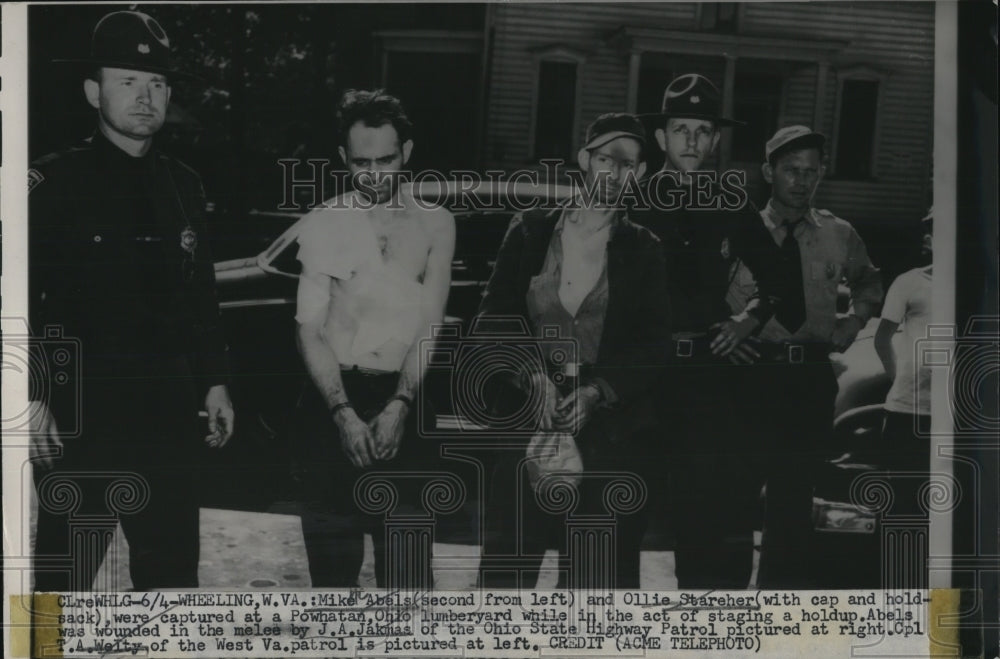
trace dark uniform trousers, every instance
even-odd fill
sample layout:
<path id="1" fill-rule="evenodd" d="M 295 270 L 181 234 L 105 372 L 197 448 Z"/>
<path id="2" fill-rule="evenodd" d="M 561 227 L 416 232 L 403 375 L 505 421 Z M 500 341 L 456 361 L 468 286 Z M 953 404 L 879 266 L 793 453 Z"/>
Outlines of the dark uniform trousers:
<path id="1" fill-rule="evenodd" d="M 815 478 L 824 452 L 830 451 L 837 381 L 829 360 L 816 358 L 799 363 L 763 360 L 752 367 L 756 385 L 758 414 L 752 426 L 755 437 L 750 439 L 760 452 L 755 468 L 766 485 L 765 507 L 758 587 L 770 589 L 807 588 L 811 586 L 810 544 L 813 538 L 812 502 Z"/>
<path id="2" fill-rule="evenodd" d="M 670 506 L 675 529 L 675 571 L 679 588 L 743 589 L 748 586 L 752 571 L 754 513 L 760 486 L 752 466 L 755 457 L 746 428 L 748 419 L 755 417 L 753 401 L 748 395 L 750 367 L 734 365 L 725 359 L 697 353 L 687 358 L 674 358 L 663 389 L 666 397 L 661 408 L 664 412 L 663 427 L 669 449 L 670 479 Z"/>
<path id="3" fill-rule="evenodd" d="M 129 548 L 129 566 L 133 589 L 142 591 L 164 588 L 197 588 L 198 582 L 199 541 L 198 456 L 206 430 L 195 414 L 194 390 L 184 378 L 183 360 L 157 360 L 151 357 L 150 361 L 169 362 L 145 371 L 156 375 L 123 379 L 115 383 L 91 378 L 82 382 L 83 405 L 82 436 L 63 440 L 65 451 L 53 470 L 35 469 L 39 506 L 35 552 L 35 590 L 41 591 L 119 590 L 121 583 L 93 583 L 119 521 Z"/>
<path id="4" fill-rule="evenodd" d="M 564 490 L 536 493 L 529 481 L 523 462 L 527 437 L 519 449 L 517 440 L 510 440 L 511 447 L 499 452 L 487 484 L 484 537 L 480 569 L 480 587 L 498 589 L 535 589 L 546 549 L 558 550 L 558 588 L 638 588 L 640 584 L 640 548 L 648 523 L 649 502 L 655 499 L 659 479 L 657 474 L 656 429 L 640 430 L 619 441 L 610 442 L 600 423 L 592 420 L 578 434 L 576 441 L 583 458 L 584 477 L 573 496 Z M 611 538 L 610 542 L 571 545 L 571 526 L 579 532 L 572 536 L 582 543 L 583 538 Z M 637 489 L 635 485 L 639 480 L 644 484 Z"/>
<path id="5" fill-rule="evenodd" d="M 302 526 L 313 587 L 346 588 L 357 586 L 364 555 L 364 533 L 370 533 L 373 538 L 376 582 L 379 587 L 415 589 L 430 589 L 433 585 L 430 547 L 415 543 L 408 547 L 391 546 L 387 526 L 387 514 L 396 519 L 425 518 L 427 512 L 422 507 L 419 478 L 406 478 L 406 471 L 415 475 L 433 469 L 438 462 L 437 443 L 418 435 L 418 410 L 410 409 L 399 449 L 394 459 L 376 461 L 367 468 L 354 467 L 344 453 L 338 429 L 323 398 L 312 383 L 307 382 L 299 403 L 293 475 L 303 489 Z M 398 373 L 372 374 L 353 369 L 341 371 L 341 378 L 348 398 L 361 420 L 369 422 L 382 411 L 389 398 L 396 393 Z M 386 477 L 374 490 L 358 480 L 382 472 Z M 395 498 L 394 504 L 384 513 L 371 512 L 381 508 L 386 496 Z M 417 400 L 424 405 L 425 419 L 433 418 L 429 404 L 423 396 Z"/>
<path id="6" fill-rule="evenodd" d="M 64 337 L 78 341 L 80 353 L 65 371 L 72 372 L 69 383 L 32 375 L 33 385 L 49 396 L 48 405 L 62 433 L 80 423 L 78 437 L 62 436 L 66 454 L 55 460 L 54 470 L 35 469 L 40 505 L 34 563 L 37 590 L 89 590 L 118 519 L 128 541 L 131 576 L 135 589 L 196 587 L 199 543 L 198 499 L 194 492 L 207 426 L 197 415 L 209 386 L 225 384 L 228 372 L 205 216 L 205 198 L 198 175 L 154 148 L 138 159 L 125 154 L 100 133 L 70 149 L 37 160 L 29 200 L 29 311 L 36 336 L 49 326 L 62 327 Z M 59 392 L 79 391 L 79 401 Z M 97 584 L 100 589 L 117 588 L 116 584 Z"/>

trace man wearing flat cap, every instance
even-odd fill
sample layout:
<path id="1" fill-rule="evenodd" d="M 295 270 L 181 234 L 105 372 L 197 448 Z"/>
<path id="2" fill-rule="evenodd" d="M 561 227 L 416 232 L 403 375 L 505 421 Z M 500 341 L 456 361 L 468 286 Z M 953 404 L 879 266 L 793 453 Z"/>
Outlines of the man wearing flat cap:
<path id="1" fill-rule="evenodd" d="M 805 126 L 794 125 L 779 129 L 766 144 L 763 177 L 771 186 L 770 198 L 757 221 L 767 231 L 752 233 L 759 241 L 748 245 L 744 257 L 759 276 L 764 322 L 754 342 L 758 354 L 753 369 L 758 385 L 760 414 L 750 443 L 758 445 L 767 489 L 758 586 L 764 588 L 807 588 L 814 585 L 808 560 L 812 530 L 812 474 L 832 429 L 837 384 L 829 354 L 846 350 L 859 332 L 876 313 L 882 298 L 881 276 L 870 260 L 863 242 L 849 222 L 811 205 L 825 169 L 823 163 L 825 137 Z M 838 287 L 843 282 L 850 288 L 850 307 L 846 315 L 837 313 Z"/>
<path id="2" fill-rule="evenodd" d="M 662 252 L 654 235 L 630 221 L 620 202 L 624 188 L 643 172 L 642 151 L 647 138 L 640 122 L 630 114 L 606 114 L 592 122 L 577 158 L 589 190 L 558 209 L 536 209 L 516 215 L 508 229 L 479 310 L 478 327 L 519 316 L 537 339 L 543 362 L 526 368 L 517 384 L 496 388 L 496 408 L 523 409 L 526 398 L 535 394 L 543 403 L 532 423 L 544 432 L 571 434 L 583 464 L 577 504 L 571 512 L 557 502 L 558 492 L 539 485 L 532 493 L 522 469 L 525 453 L 510 452 L 496 464 L 487 500 L 480 586 L 491 588 L 534 588 L 546 547 L 560 546 L 569 587 L 639 588 L 639 549 L 645 529 L 647 493 L 658 477 L 651 455 L 657 421 L 651 393 L 663 360 L 669 321 Z M 567 548 L 568 515 L 615 521 L 613 545 L 594 540 Z M 567 358 L 563 349 L 566 339 L 576 342 L 576 358 Z M 557 327 L 559 341 L 546 340 Z"/>
<path id="3" fill-rule="evenodd" d="M 41 158 L 32 165 L 29 199 L 29 309 L 34 333 L 51 326 L 61 327 L 64 336 L 79 339 L 80 353 L 75 382 L 34 381 L 32 390 L 43 394 L 71 387 L 80 393 L 76 401 L 41 394 L 32 404 L 32 453 L 40 505 L 34 566 L 36 591 L 89 591 L 118 519 L 128 542 L 131 579 L 136 590 L 196 587 L 199 552 L 199 510 L 196 492 L 198 454 L 203 443 L 219 449 L 231 438 L 234 416 L 226 385 L 227 355 L 214 288 L 214 271 L 205 228 L 205 198 L 199 177 L 189 168 L 155 149 L 152 139 L 164 124 L 173 78 L 168 37 L 152 16 L 121 10 L 104 16 L 94 30 L 89 58 L 61 61 L 81 67 L 85 97 L 96 110 L 97 131 L 77 145 Z M 78 424 L 74 437 L 59 431 Z M 198 416 L 201 409 L 208 413 L 208 424 Z"/>
<path id="4" fill-rule="evenodd" d="M 661 114 L 647 116 L 655 121 L 655 137 L 666 158 L 662 169 L 643 183 L 644 211 L 635 214 L 636 221 L 651 229 L 662 241 L 666 263 L 666 280 L 672 307 L 669 367 L 660 387 L 662 433 L 670 453 L 670 508 L 675 534 L 676 574 L 679 588 L 746 588 L 752 571 L 752 481 L 745 470 L 747 446 L 741 441 L 738 424 L 746 417 L 745 362 L 753 359 L 753 348 L 744 342 L 760 324 L 755 293 L 746 294 L 735 307 L 726 300 L 731 281 L 755 283 L 740 256 L 743 233 L 759 222 L 739 183 L 703 168 L 719 144 L 722 128 L 740 123 L 722 115 L 722 97 L 714 84 L 703 76 L 691 73 L 677 77 L 665 90 Z"/>

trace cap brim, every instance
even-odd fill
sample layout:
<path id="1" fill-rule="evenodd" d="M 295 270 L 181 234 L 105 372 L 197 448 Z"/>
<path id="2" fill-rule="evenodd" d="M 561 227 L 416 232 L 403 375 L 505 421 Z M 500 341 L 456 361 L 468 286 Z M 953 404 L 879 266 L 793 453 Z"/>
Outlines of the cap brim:
<path id="1" fill-rule="evenodd" d="M 690 118 L 711 121 L 720 127 L 743 126 L 747 126 L 746 122 L 733 119 L 708 115 L 665 113 L 647 113 L 637 115 L 640 120 L 659 120 L 664 121 L 670 118 Z"/>
<path id="2" fill-rule="evenodd" d="M 780 151 L 787 151 L 796 148 L 800 149 L 811 148 L 824 148 L 826 143 L 826 136 L 817 132 L 811 132 L 794 138 L 765 153 L 765 160 L 769 161 L 774 154 Z"/>
<path id="3" fill-rule="evenodd" d="M 637 140 L 645 147 L 646 141 L 646 136 L 628 131 L 614 131 L 602 134 L 596 137 L 586 144 L 582 149 L 589 150 L 595 149 L 621 137 L 626 137 Z"/>
<path id="4" fill-rule="evenodd" d="M 174 69 L 151 66 L 145 66 L 139 67 L 133 62 L 126 62 L 101 59 L 81 58 L 79 59 L 53 59 L 51 63 L 56 64 L 72 65 L 82 67 L 96 67 L 101 66 L 106 67 L 127 69 L 162 74 L 175 79 L 202 82 L 206 82 L 205 79 L 197 75 Z"/>

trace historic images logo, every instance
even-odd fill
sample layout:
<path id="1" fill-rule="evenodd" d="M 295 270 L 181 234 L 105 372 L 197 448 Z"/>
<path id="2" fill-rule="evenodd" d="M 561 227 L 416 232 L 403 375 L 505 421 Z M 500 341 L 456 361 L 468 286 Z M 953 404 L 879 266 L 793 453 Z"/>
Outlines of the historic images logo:
<path id="1" fill-rule="evenodd" d="M 44 180 L 43 176 L 38 170 L 34 169 L 28 169 L 28 189 L 29 193 L 39 184 Z"/>

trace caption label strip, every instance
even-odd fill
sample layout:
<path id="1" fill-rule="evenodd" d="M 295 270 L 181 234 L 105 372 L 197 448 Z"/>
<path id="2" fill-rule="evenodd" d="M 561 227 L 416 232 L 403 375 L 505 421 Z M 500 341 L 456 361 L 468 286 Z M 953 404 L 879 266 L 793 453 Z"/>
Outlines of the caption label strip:
<path id="1" fill-rule="evenodd" d="M 390 593 L 360 589 L 328 592 L 197 592 L 50 594 L 11 598 L 12 608 L 31 604 L 34 657 L 140 656 L 161 657 L 247 657 L 452 656 L 475 657 L 602 656 L 663 656 L 687 650 L 699 656 L 759 654 L 848 656 L 853 648 L 866 647 L 880 655 L 930 656 L 949 635 L 938 635 L 933 621 L 954 607 L 951 591 L 656 592 L 652 591 L 619 591 L 597 594 L 570 591 Z"/>

